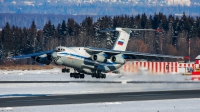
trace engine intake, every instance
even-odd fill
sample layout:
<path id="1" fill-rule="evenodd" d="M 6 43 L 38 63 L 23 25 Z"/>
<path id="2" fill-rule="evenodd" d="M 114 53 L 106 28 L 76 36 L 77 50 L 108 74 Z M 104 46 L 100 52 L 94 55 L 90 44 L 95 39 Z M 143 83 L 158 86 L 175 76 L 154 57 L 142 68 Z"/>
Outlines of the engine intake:
<path id="1" fill-rule="evenodd" d="M 45 55 L 41 55 L 37 57 L 35 57 L 35 61 L 39 63 L 49 65 L 52 61 L 52 59 L 51 55 L 43 54 Z"/>
<path id="2" fill-rule="evenodd" d="M 124 64 L 125 62 L 125 61 L 121 56 L 115 55 L 117 56 L 111 56 L 111 58 L 110 58 L 112 62 L 114 62 L 118 64 Z"/>
<path id="3" fill-rule="evenodd" d="M 92 55 L 92 60 L 99 62 L 106 62 L 106 60 L 107 60 L 103 54 L 94 54 L 96 55 Z"/>

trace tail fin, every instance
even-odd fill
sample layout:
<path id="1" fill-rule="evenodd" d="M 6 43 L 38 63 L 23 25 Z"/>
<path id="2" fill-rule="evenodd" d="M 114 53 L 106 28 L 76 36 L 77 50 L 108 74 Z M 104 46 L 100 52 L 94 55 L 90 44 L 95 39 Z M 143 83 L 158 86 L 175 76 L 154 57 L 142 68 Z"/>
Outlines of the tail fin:
<path id="1" fill-rule="evenodd" d="M 156 31 L 153 29 L 139 29 L 125 28 L 114 28 L 116 29 L 111 29 L 101 30 L 101 32 L 112 31 L 119 31 L 119 35 L 117 39 L 113 48 L 113 50 L 125 51 L 129 40 L 130 34 L 132 31 L 132 30 L 139 31 Z"/>
<path id="2" fill-rule="evenodd" d="M 114 45 L 113 50 L 125 51 L 127 46 L 131 31 L 130 29 L 126 28 L 116 28 L 116 31 L 119 31 L 119 35 Z"/>

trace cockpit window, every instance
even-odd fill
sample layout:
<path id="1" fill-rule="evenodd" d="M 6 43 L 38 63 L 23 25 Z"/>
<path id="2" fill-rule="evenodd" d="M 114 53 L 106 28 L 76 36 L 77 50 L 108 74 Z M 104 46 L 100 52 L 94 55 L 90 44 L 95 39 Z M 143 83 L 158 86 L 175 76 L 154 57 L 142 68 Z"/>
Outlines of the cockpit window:
<path id="1" fill-rule="evenodd" d="M 65 51 L 65 49 L 63 48 L 56 48 L 57 53 L 58 52 Z"/>

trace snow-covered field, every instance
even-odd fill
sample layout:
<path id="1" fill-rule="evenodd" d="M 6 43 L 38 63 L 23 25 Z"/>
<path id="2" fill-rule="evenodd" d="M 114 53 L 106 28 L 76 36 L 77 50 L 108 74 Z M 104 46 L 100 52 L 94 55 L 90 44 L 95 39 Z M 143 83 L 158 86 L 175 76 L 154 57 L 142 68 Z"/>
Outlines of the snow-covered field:
<path id="1" fill-rule="evenodd" d="M 125 83 L 128 81 L 151 81 L 149 82 L 156 81 L 185 82 L 190 82 L 190 76 L 186 76 L 171 74 L 166 75 L 134 74 L 114 74 L 108 73 L 106 79 L 100 79 L 92 78 L 91 76 L 87 75 L 86 75 L 85 79 L 78 79 L 70 78 L 68 73 L 62 73 L 61 74 L 60 69 L 56 68 L 55 69 L 49 70 L 44 70 L 14 71 L 1 71 L 0 77 L 0 81 L 81 81 L 94 81 L 92 82 L 99 81 L 121 81 L 121 83 L 0 83 L 0 94 L 1 96 L 5 94 L 73 94 L 96 93 L 102 93 L 123 92 L 146 91 L 156 91 L 173 90 L 192 89 L 199 89 L 200 85 L 197 83 Z"/>
<path id="2" fill-rule="evenodd" d="M 90 76 L 86 76 L 85 79 L 78 79 L 70 78 L 68 73 L 60 73 L 60 69 L 56 68 L 51 70 L 41 70 L 19 71 L 0 71 L 0 81 L 120 81 L 123 83 L 0 83 L 0 98 L 14 94 L 74 94 L 99 93 L 129 92 L 144 91 L 163 91 L 167 90 L 200 89 L 200 83 L 126 83 L 126 81 L 161 81 L 180 82 L 178 81 L 185 82 L 190 82 L 190 76 L 185 76 L 174 74 L 162 75 L 142 74 L 144 73 L 134 74 L 107 74 L 107 79 L 97 79 Z M 98 111 L 96 112 L 105 111 L 113 112 L 120 111 L 150 111 L 154 112 L 173 111 L 199 111 L 200 107 L 200 99 L 177 99 L 175 100 L 166 100 L 144 101 L 127 102 L 99 103 L 80 104 L 60 105 L 37 106 L 25 107 L 16 107 L 0 108 L 0 111 L 9 111 L 20 112 L 24 111 L 33 112 L 41 112 L 46 111 L 50 112 L 50 111 L 54 112 L 56 111 L 60 112 L 71 111 L 79 111 L 83 112 Z"/>
<path id="3" fill-rule="evenodd" d="M 61 69 L 57 68 L 55 68 L 51 70 L 27 70 L 23 71 L 19 70 L 9 71 L 0 70 L 0 81 L 80 81 L 84 79 L 77 79 L 71 78 L 69 77 L 69 73 L 61 73 Z M 91 76 L 87 75 L 85 75 L 85 77 L 84 81 L 124 81 L 190 81 L 191 77 L 189 76 L 183 76 L 180 74 L 164 74 L 166 75 L 160 74 L 161 75 L 155 74 L 157 75 L 150 74 L 147 72 L 142 72 L 135 74 L 123 73 L 119 74 L 107 73 L 107 78 L 105 79 L 100 79 L 92 78 Z"/>

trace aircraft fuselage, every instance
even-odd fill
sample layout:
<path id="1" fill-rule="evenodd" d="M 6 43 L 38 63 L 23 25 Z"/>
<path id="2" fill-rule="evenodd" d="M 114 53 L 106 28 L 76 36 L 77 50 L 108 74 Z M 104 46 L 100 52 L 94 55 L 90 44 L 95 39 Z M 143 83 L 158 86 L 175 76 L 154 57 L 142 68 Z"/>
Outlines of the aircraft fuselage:
<path id="1" fill-rule="evenodd" d="M 56 57 L 54 60 L 55 64 L 60 65 L 62 65 L 74 68 L 76 70 L 81 73 L 91 74 L 94 73 L 102 73 L 100 72 L 106 73 L 117 69 L 121 67 L 124 64 L 116 64 L 110 61 L 110 59 L 106 59 L 108 60 L 104 63 L 99 62 L 92 60 L 91 55 L 85 51 L 84 47 L 57 47 L 55 51 L 58 51 L 53 54 L 57 56 Z"/>

